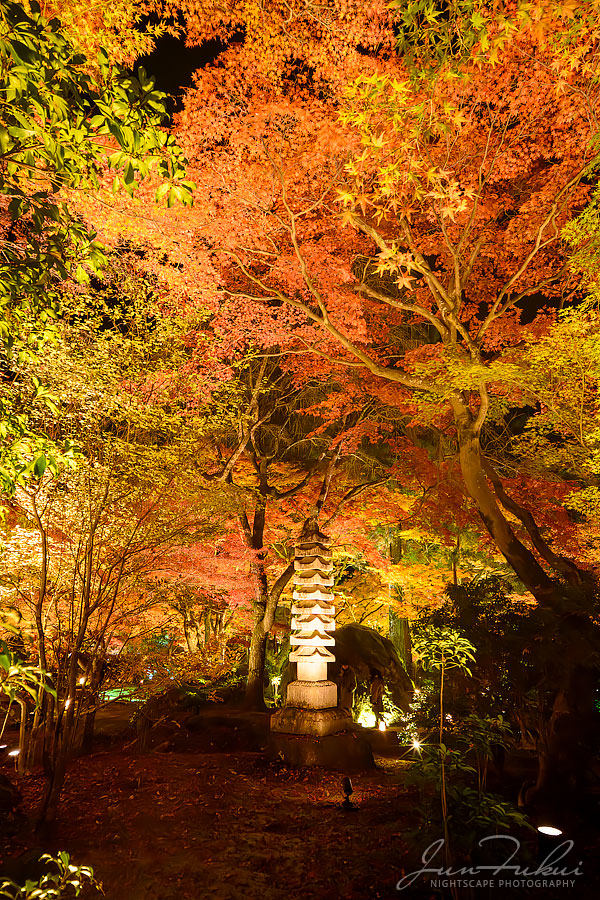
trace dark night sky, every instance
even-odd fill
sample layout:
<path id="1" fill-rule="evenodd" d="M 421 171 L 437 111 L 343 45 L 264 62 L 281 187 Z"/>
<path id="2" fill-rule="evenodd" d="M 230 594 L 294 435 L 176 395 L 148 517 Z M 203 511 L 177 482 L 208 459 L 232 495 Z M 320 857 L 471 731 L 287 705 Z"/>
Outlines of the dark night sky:
<path id="1" fill-rule="evenodd" d="M 156 87 L 173 98 L 168 104 L 168 109 L 171 114 L 179 106 L 178 102 L 186 88 L 192 85 L 193 73 L 199 68 L 214 60 L 219 53 L 224 49 L 224 45 L 218 41 L 209 41 L 198 47 L 186 47 L 183 38 L 178 38 L 167 35 L 157 41 L 156 47 L 152 53 L 139 59 L 136 64 L 136 68 L 143 65 L 149 75 L 154 76 L 156 80 Z"/>

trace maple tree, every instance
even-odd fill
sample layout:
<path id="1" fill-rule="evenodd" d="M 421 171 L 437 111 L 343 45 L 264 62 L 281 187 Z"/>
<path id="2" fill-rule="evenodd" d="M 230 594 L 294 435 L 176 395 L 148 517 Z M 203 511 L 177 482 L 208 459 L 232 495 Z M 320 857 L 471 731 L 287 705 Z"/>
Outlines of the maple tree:
<path id="1" fill-rule="evenodd" d="M 258 355 L 251 353 L 236 363 L 237 377 L 214 385 L 208 404 L 214 424 L 208 435 L 200 425 L 200 431 L 214 443 L 216 466 L 204 475 L 214 487 L 226 490 L 231 498 L 249 570 L 254 620 L 249 650 L 249 669 L 246 700 L 252 706 L 262 706 L 266 648 L 269 633 L 274 624 L 278 603 L 293 574 L 293 546 L 307 522 L 322 511 L 329 496 L 333 497 L 328 514 L 328 523 L 357 497 L 386 479 L 381 466 L 368 465 L 368 454 L 363 454 L 363 462 L 339 478 L 336 469 L 344 470 L 345 443 L 353 447 L 352 432 L 360 423 L 360 414 L 349 420 L 344 416 L 324 429 L 315 402 L 328 393 L 328 386 L 309 380 L 300 391 L 284 368 L 285 361 L 278 354 Z M 196 364 L 204 372 L 207 368 L 205 357 L 199 357 Z M 206 350 L 205 336 L 199 347 Z"/>
<path id="2" fill-rule="evenodd" d="M 477 248 L 478 272 L 470 273 L 472 293 L 486 277 L 506 231 L 508 255 L 522 223 L 535 228 L 533 189 L 543 198 L 561 166 L 548 167 L 546 182 L 533 163 L 518 170 L 518 148 L 536 137 L 554 147 L 559 139 L 552 135 L 557 103 L 547 85 L 556 85 L 551 71 L 536 85 L 546 100 L 516 133 L 514 117 L 527 108 L 523 98 L 516 106 L 511 98 L 510 66 L 446 88 L 446 99 L 438 102 L 429 115 L 441 114 L 437 140 L 423 120 L 427 91 L 410 106 L 410 83 L 377 74 L 377 63 L 367 60 L 374 74 L 355 87 L 346 120 L 356 130 L 340 128 L 327 102 L 319 101 L 305 88 L 263 78 L 250 87 L 234 69 L 244 57 L 247 47 L 226 50 L 217 63 L 199 74 L 197 87 L 190 91 L 179 124 L 181 139 L 191 159 L 200 194 L 208 199 L 205 207 L 172 222 L 173 259 L 180 259 L 192 240 L 200 287 L 191 284 L 193 269 L 184 269 L 184 295 L 199 297 L 216 313 L 212 324 L 223 334 L 222 352 L 233 354 L 249 333 L 271 346 L 286 346 L 301 355 L 287 364 L 298 374 L 307 350 L 320 354 L 319 370 L 325 377 L 335 357 L 344 364 L 349 405 L 359 393 L 351 388 L 352 355 L 340 358 L 334 343 L 340 340 L 375 377 L 360 386 L 422 425 L 448 426 L 442 414 L 430 416 L 431 400 L 446 402 L 450 385 L 469 388 L 478 373 L 470 361 L 466 375 L 459 360 L 435 365 L 446 350 L 460 354 L 460 321 L 446 348 L 434 339 L 446 313 L 436 319 L 425 276 L 419 273 L 423 307 L 397 296 L 412 283 L 413 256 L 408 266 L 394 243 L 393 225 L 387 222 L 378 230 L 374 215 L 387 210 L 392 221 L 404 190 L 408 216 L 414 199 L 423 213 L 416 239 L 429 228 L 427 214 L 441 220 L 437 243 L 432 233 L 425 235 L 423 252 L 446 251 L 444 233 L 460 227 L 453 222 L 473 188 L 450 177 L 440 164 L 440 154 L 447 154 L 453 132 L 464 148 L 461 174 L 470 173 L 471 182 L 483 155 L 492 167 L 473 205 L 481 219 L 468 225 L 487 232 L 488 246 Z M 346 221 L 359 227 L 353 234 L 341 232 L 330 206 L 318 201 L 331 190 L 347 152 L 363 143 L 353 174 L 355 181 L 339 194 L 347 208 Z M 515 214 L 500 227 L 496 221 L 512 190 L 505 173 L 531 180 L 520 221 Z M 584 149 L 580 176 L 568 190 L 570 207 L 562 209 L 560 223 L 585 200 L 587 188 L 579 185 L 593 156 Z M 398 365 L 382 366 L 364 352 L 372 335 L 378 341 L 380 354 L 405 358 L 409 371 L 401 375 Z M 301 313 L 321 325 L 318 292 L 331 317 L 324 329 L 335 342 L 317 339 Z M 484 355 L 494 352 L 499 328 L 492 315 L 481 338 Z M 506 385 L 492 397 L 493 416 L 497 419 L 512 401 Z M 545 246 L 529 260 L 531 272 L 543 283 L 540 269 L 552 261 Z M 361 271 L 362 297 L 353 293 L 356 256 L 362 252 L 366 261 Z M 518 332 L 515 295 L 507 295 L 505 314 Z M 395 168 L 405 164 L 406 155 L 416 165 L 406 185 Z M 469 318 L 475 301 L 465 299 L 457 315 Z M 217 285 L 216 299 L 200 286 L 213 277 Z M 505 96 L 505 108 L 496 114 L 490 97 Z M 495 520 L 506 549 L 507 535 L 501 513 Z M 509 376 L 497 360 L 492 374 L 499 381 Z M 344 320 L 346 334 L 332 322 L 333 310 Z M 465 109 L 476 110 L 468 126 L 463 121 Z M 530 569 L 529 559 L 525 554 L 518 575 Z M 425 312 L 426 328 L 418 326 L 416 316 Z M 573 140 L 561 147 L 563 163 Z M 425 170 L 423 158 L 438 153 Z M 267 300 L 263 305 L 248 305 L 252 298 Z M 386 181 L 377 185 L 377 172 L 384 172 Z M 298 197 L 307 198 L 304 206 L 293 205 Z M 389 335 L 396 344 L 382 349 Z M 578 116 L 583 116 L 585 103 L 580 99 Z M 363 219 L 351 207 L 356 199 Z M 304 301 L 312 292 L 315 308 Z M 369 263 L 375 239 L 377 256 Z M 390 289 L 382 304 L 382 286 Z M 503 272 L 496 272 L 500 291 Z M 549 508 L 544 526 L 553 518 Z"/>
<path id="3" fill-rule="evenodd" d="M 315 506 L 326 463 L 307 453 L 301 462 L 286 455 L 289 434 L 272 458 L 261 442 L 273 439 L 273 425 L 299 419 L 295 401 L 317 379 L 333 388 L 303 412 L 320 418 L 320 438 L 334 462 L 341 421 L 351 453 L 378 442 L 415 472 L 453 509 L 454 521 L 441 526 L 434 503 L 422 510 L 448 541 L 473 527 L 463 496 L 470 496 L 493 542 L 540 604 L 560 617 L 570 611 L 554 726 L 577 662 L 590 657 L 589 553 L 583 551 L 569 507 L 586 513 L 594 479 L 596 380 L 563 379 L 560 369 L 568 354 L 564 339 L 578 328 L 556 318 L 555 308 L 580 297 L 581 276 L 570 267 L 561 229 L 590 199 L 597 161 L 596 26 L 586 3 L 458 2 L 442 12 L 427 0 L 397 6 L 350 4 L 223 4 L 215 17 L 213 5 L 190 1 L 155 5 L 161 16 L 183 15 L 189 43 L 218 39 L 225 49 L 198 74 L 177 121 L 178 139 L 189 157 L 199 199 L 194 209 L 169 214 L 148 208 L 156 184 L 140 183 L 133 199 L 111 197 L 106 180 L 81 206 L 108 243 L 125 232 L 146 248 L 144 263 L 157 279 L 164 303 L 201 319 L 187 339 L 194 361 L 163 384 L 182 403 L 212 410 L 200 438 L 220 450 L 219 466 L 208 474 L 235 509 L 254 583 L 255 630 L 251 652 L 249 699 L 260 702 L 265 641 L 290 568 L 288 554 L 271 567 L 273 550 L 284 533 L 287 545 Z M 294 488 L 302 499 L 274 541 L 267 518 L 273 498 Z M 578 347 L 595 366 L 594 315 L 590 310 Z M 253 379 L 263 366 L 278 380 L 253 401 Z M 580 224 L 585 252 L 594 226 L 593 204 Z M 256 355 L 236 380 L 231 374 L 251 346 Z M 580 400 L 579 433 L 574 437 L 573 396 Z M 524 433 L 515 423 L 518 407 L 529 417 Z M 549 752 L 541 769 L 540 784 L 553 769 Z M 348 418 L 369 402 L 369 416 Z M 393 55 L 399 33 L 401 56 Z M 193 381 L 202 372 L 203 390 Z"/>
<path id="4" fill-rule="evenodd" d="M 351 393 L 357 387 L 404 415 L 414 430 L 430 428 L 452 435 L 462 482 L 498 549 L 539 603 L 561 617 L 568 608 L 572 616 L 553 725 L 559 728 L 560 706 L 580 662 L 591 659 L 589 559 L 578 559 L 573 525 L 562 503 L 573 490 L 556 466 L 542 473 L 515 452 L 496 455 L 497 437 L 513 408 L 531 401 L 526 388 L 536 364 L 531 353 L 529 370 L 519 353 L 523 338 L 532 346 L 553 327 L 556 307 L 578 296 L 579 276 L 570 268 L 561 230 L 588 202 L 597 165 L 597 32 L 585 28 L 569 69 L 563 49 L 573 38 L 570 15 L 553 6 L 541 27 L 510 28 L 511 41 L 497 44 L 502 64 L 482 67 L 480 58 L 460 60 L 463 69 L 438 72 L 436 80 L 411 81 L 403 59 L 364 62 L 369 71 L 346 86 L 340 126 L 328 102 L 292 89 L 242 85 L 234 100 L 234 78 L 226 58 L 223 88 L 215 87 L 216 68 L 201 73 L 178 121 L 200 184 L 224 224 L 223 233 L 194 222 L 198 256 L 219 267 L 215 294 L 204 296 L 217 310 L 214 322 L 237 343 L 258 327 L 264 347 L 286 347 L 298 384 L 307 352 L 314 354 L 313 372 L 335 373 Z M 541 767 L 540 786 L 553 774 L 550 750 Z M 547 39 L 551 20 L 566 41 L 555 45 Z M 552 352 L 550 337 L 538 345 L 540 354 Z M 201 108 L 206 97 L 213 99 L 209 115 Z M 335 196 L 342 208 L 341 225 L 334 203 Z M 539 498 L 532 509 L 531 488 Z"/>
<path id="5" fill-rule="evenodd" d="M 278 174 L 289 181 L 285 181 L 285 196 L 281 196 L 281 218 L 272 217 L 273 232 L 265 232 L 269 217 L 265 202 L 249 223 L 254 229 L 254 244 L 256 256 L 252 257 L 253 250 L 246 240 L 243 254 L 236 254 L 236 261 L 244 274 L 251 279 L 248 287 L 236 291 L 237 283 L 224 286 L 233 300 L 221 304 L 217 320 L 224 331 L 228 319 L 236 318 L 236 330 L 230 332 L 239 342 L 241 327 L 244 321 L 242 317 L 248 313 L 247 299 L 253 296 L 267 301 L 264 307 L 251 309 L 252 326 L 256 327 L 257 317 L 262 316 L 263 333 L 270 327 L 269 341 L 281 341 L 286 339 L 286 333 L 281 326 L 286 326 L 288 340 L 291 326 L 296 337 L 301 335 L 300 319 L 291 317 L 285 322 L 285 314 L 279 310 L 275 316 L 272 311 L 273 303 L 286 303 L 295 309 L 308 314 L 308 318 L 322 326 L 324 331 L 344 345 L 362 363 L 378 378 L 382 378 L 417 392 L 417 396 L 408 397 L 405 391 L 404 408 L 415 416 L 415 422 L 431 423 L 431 417 L 422 414 L 429 407 L 422 401 L 427 391 L 432 399 L 443 401 L 448 398 L 450 385 L 461 388 L 461 377 L 468 387 L 478 376 L 477 365 L 481 364 L 482 354 L 495 352 L 499 327 L 496 314 L 502 303 L 485 324 L 480 338 L 479 361 L 467 360 L 468 374 L 462 371 L 459 358 L 450 365 L 446 362 L 439 364 L 438 359 L 445 351 L 443 341 L 436 342 L 433 337 L 438 329 L 443 331 L 446 327 L 441 316 L 437 318 L 427 307 L 429 290 L 426 282 L 427 274 L 416 272 L 414 260 L 409 251 L 399 252 L 391 235 L 386 231 L 388 224 L 378 233 L 371 222 L 353 212 L 348 212 L 347 219 L 359 227 L 368 239 L 375 239 L 379 244 L 377 257 L 372 265 L 363 270 L 362 287 L 363 300 L 352 295 L 352 258 L 361 246 L 358 240 L 351 241 L 349 246 L 343 244 L 347 236 L 333 232 L 331 221 L 326 225 L 321 216 L 307 214 L 302 218 L 304 212 L 292 210 L 286 198 L 306 189 L 306 182 L 301 182 L 293 167 L 302 159 L 298 139 L 300 130 L 297 123 L 293 152 L 289 152 L 286 159 L 277 158 Z M 398 366 L 381 366 L 364 352 L 364 332 L 371 327 L 383 329 L 376 337 L 380 338 L 384 328 L 390 329 L 394 326 L 393 338 L 397 340 L 402 329 L 412 330 L 412 345 L 404 356 L 409 365 L 408 371 L 401 373 Z M 486 212 L 480 197 L 476 205 L 483 220 L 477 223 L 483 230 L 488 229 L 488 249 L 478 245 L 472 261 L 480 264 L 482 274 L 492 263 L 492 256 L 497 251 L 493 241 L 498 242 L 501 234 L 494 220 L 502 206 L 503 197 L 495 196 Z M 446 183 L 443 173 L 440 182 L 429 192 L 425 205 L 429 200 L 440 215 L 441 205 L 448 218 L 447 229 L 445 219 L 441 218 L 443 229 L 439 232 L 440 240 L 444 242 L 443 230 L 458 232 L 458 227 L 450 221 L 450 216 L 456 216 L 455 206 L 465 203 L 470 188 L 465 188 L 464 196 L 459 199 L 455 196 L 457 183 Z M 274 263 L 269 268 L 270 280 L 260 273 L 257 284 L 264 292 L 262 297 L 256 292 L 257 258 L 262 251 L 265 239 L 273 240 L 275 230 L 279 230 L 279 243 L 275 242 Z M 331 350 L 332 345 L 315 339 L 308 328 L 294 347 L 301 352 L 311 349 L 325 359 L 328 353 L 335 356 L 335 350 Z M 393 282 L 404 279 L 408 285 L 412 284 L 410 272 L 418 276 L 422 284 L 416 284 L 424 298 L 424 304 L 420 306 L 411 299 L 404 303 L 399 295 L 406 284 L 394 285 Z M 526 289 L 534 293 L 545 279 L 539 272 L 542 264 L 549 265 L 551 256 L 544 246 L 540 251 L 535 246 L 530 263 L 535 260 L 536 271 L 532 270 L 532 277 L 539 276 L 536 282 Z M 370 91 L 375 94 L 383 88 L 394 94 L 389 79 L 373 76 L 372 85 L 365 84 L 356 90 L 362 93 L 358 105 L 368 96 Z M 587 189 L 583 187 L 577 188 L 593 155 L 586 156 L 585 148 L 581 170 L 569 198 L 573 205 L 583 202 Z M 518 302 L 508 287 L 503 297 L 507 303 L 502 315 L 511 318 L 512 327 L 518 332 Z M 366 202 L 365 196 L 361 196 L 361 179 L 366 180 L 370 174 L 355 172 L 358 183 L 355 193 L 350 188 L 341 193 L 342 201 L 349 205 L 356 196 L 361 204 Z M 372 133 L 376 126 L 372 121 L 363 130 L 363 139 L 368 145 L 363 154 L 363 168 L 368 169 L 369 147 L 376 154 L 382 149 L 371 144 Z M 505 388 L 505 398 L 498 389 L 492 400 L 494 414 L 498 416 L 508 407 L 510 390 Z M 516 373 L 508 368 L 502 369 L 500 361 L 495 361 L 489 369 L 499 383 L 503 377 L 506 383 Z M 456 351 L 463 339 L 460 330 L 462 324 L 459 320 L 456 325 L 449 325 L 449 332 L 455 329 L 454 337 L 446 344 Z M 360 339 L 355 339 L 355 334 L 336 327 L 333 310 L 345 317 L 346 330 L 351 321 Z M 377 279 L 386 270 L 391 273 L 391 292 L 387 296 L 382 290 L 382 278 Z M 486 132 L 483 122 L 476 122 L 475 126 L 479 131 L 479 151 L 484 153 Z M 415 314 L 425 317 L 429 330 L 427 334 L 411 323 Z M 332 303 L 327 312 L 330 318 L 326 323 L 318 307 L 317 289 L 324 303 Z M 314 309 L 303 299 L 299 299 L 297 294 L 303 290 L 317 296 Z M 428 253 L 439 250 L 439 242 L 435 244 L 432 235 L 427 235 L 427 245 L 422 249 Z M 530 195 L 527 204 L 523 204 L 523 217 L 531 216 L 533 200 Z M 474 145 L 473 133 L 465 134 L 461 132 L 461 138 L 466 146 Z M 512 240 L 517 231 L 517 223 L 513 214 L 508 236 Z M 282 246 L 280 236 L 287 226 L 291 244 Z M 400 160 L 407 146 L 401 143 L 392 150 Z M 440 391 L 434 378 L 428 377 L 430 371 L 435 375 L 440 373 L 444 389 Z M 394 165 L 384 166 L 387 180 L 395 178 Z M 470 273 L 471 281 L 470 290 L 476 291 L 478 272 Z M 466 297 L 462 310 L 465 316 L 471 315 L 474 300 L 469 307 Z M 538 123 L 542 120 L 551 121 L 552 117 L 547 110 L 539 114 Z M 397 197 L 392 196 L 380 205 L 389 204 L 390 208 L 399 202 Z M 300 127 L 304 126 L 304 120 L 299 118 L 300 114 L 290 107 L 290 115 L 295 115 Z M 314 266 L 315 280 L 318 276 L 318 290 L 311 281 L 310 266 Z M 348 355 L 340 360 L 344 366 L 353 366 L 352 357 Z M 500 181 L 491 186 L 493 179 L 490 172 L 490 193 L 497 192 Z M 406 349 L 406 344 L 393 349 L 398 356 Z M 320 229 L 318 249 L 314 241 L 316 229 Z M 406 113 L 418 117 L 421 112 L 417 108 Z M 528 140 L 530 135 L 524 129 L 520 139 Z M 398 102 L 398 96 L 385 99 L 392 104 Z M 435 167 L 430 167 L 431 178 L 437 178 Z M 379 396 L 384 397 L 385 387 L 379 386 Z M 329 227 L 327 242 L 323 238 L 323 232 Z M 543 285 L 549 294 L 554 290 L 550 285 Z M 383 137 L 376 137 L 375 144 L 386 141 Z M 464 163 L 473 166 L 473 158 L 469 157 Z M 388 387 L 387 394 L 388 403 L 393 392 Z M 568 211 L 564 209 L 560 212 L 564 220 Z M 420 338 L 425 347 L 421 349 L 417 346 Z M 460 115 L 455 126 L 461 130 Z M 296 292 L 296 296 L 289 296 L 292 286 Z M 396 391 L 396 400 L 400 399 L 402 392 Z M 510 134 L 511 145 L 515 140 L 515 134 Z M 473 250 L 476 243 L 475 237 L 469 249 Z M 249 230 L 244 232 L 244 238 L 250 238 Z M 498 271 L 498 282 L 502 281 L 502 273 Z M 321 186 L 326 178 L 321 172 Z M 491 162 L 493 155 L 492 150 L 488 147 Z M 539 185 L 540 190 L 547 189 L 547 185 Z M 381 325 L 376 324 L 378 311 Z M 553 175 L 559 175 L 558 170 L 554 168 Z M 363 116 L 359 109 L 354 115 Z M 420 265 L 427 270 L 426 261 Z M 457 293 L 461 286 L 451 289 Z M 487 190 L 487 184 L 482 186 L 482 191 Z M 308 170 L 311 176 L 315 177 L 312 170 Z M 466 87 L 467 94 L 473 89 Z M 534 227 L 534 223 L 530 222 L 528 227 Z M 441 314 L 446 317 L 446 309 Z M 248 165 L 247 157 L 243 162 Z M 403 311 L 409 315 L 403 317 Z M 403 406 L 396 401 L 396 406 Z"/>

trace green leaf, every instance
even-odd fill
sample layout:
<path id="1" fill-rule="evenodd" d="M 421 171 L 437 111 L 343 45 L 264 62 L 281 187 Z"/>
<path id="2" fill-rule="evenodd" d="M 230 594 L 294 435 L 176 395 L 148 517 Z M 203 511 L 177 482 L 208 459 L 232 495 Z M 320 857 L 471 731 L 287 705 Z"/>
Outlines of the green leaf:
<path id="1" fill-rule="evenodd" d="M 41 479 L 45 472 L 47 467 L 48 463 L 46 456 L 42 453 L 35 461 L 33 469 L 34 474 L 36 478 Z"/>

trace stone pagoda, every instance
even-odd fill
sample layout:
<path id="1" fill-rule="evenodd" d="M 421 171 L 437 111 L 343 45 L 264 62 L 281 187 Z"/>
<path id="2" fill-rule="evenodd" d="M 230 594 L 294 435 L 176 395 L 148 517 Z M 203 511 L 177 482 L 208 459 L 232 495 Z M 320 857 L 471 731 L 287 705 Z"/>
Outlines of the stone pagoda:
<path id="1" fill-rule="evenodd" d="M 335 661 L 334 646 L 335 617 L 331 540 L 320 531 L 314 520 L 309 520 L 295 549 L 291 647 L 290 662 L 296 664 L 298 677 L 287 686 L 286 706 L 271 717 L 271 732 L 320 737 L 343 731 L 351 727 L 352 719 L 348 711 L 337 708 L 337 685 L 327 677 L 327 666 Z"/>

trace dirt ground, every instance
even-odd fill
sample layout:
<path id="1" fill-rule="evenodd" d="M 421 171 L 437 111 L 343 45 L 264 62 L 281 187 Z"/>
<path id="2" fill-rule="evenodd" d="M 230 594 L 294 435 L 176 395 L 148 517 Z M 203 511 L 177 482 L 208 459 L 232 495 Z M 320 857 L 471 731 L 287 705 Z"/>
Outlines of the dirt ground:
<path id="1" fill-rule="evenodd" d="M 229 737 L 217 728 L 191 736 L 174 751 L 136 753 L 134 749 L 111 748 L 74 760 L 67 776 L 56 834 L 41 841 L 25 826 L 10 840 L 12 858 L 39 846 L 41 851 L 68 850 L 75 863 L 91 864 L 109 900 L 281 900 L 295 897 L 357 900 L 396 897 L 395 885 L 415 851 L 409 851 L 402 834 L 417 796 L 402 786 L 404 764 L 396 760 L 380 760 L 381 768 L 352 776 L 356 811 L 343 810 L 342 774 L 320 770 L 293 770 L 279 763 L 268 763 L 263 753 L 254 749 L 223 752 Z M 34 773 L 18 780 L 26 814 L 33 814 L 41 793 L 40 777 Z M 101 731 L 118 735 L 119 712 L 105 717 Z M 248 733 L 243 728 L 236 743 L 243 744 Z"/>
<path id="2" fill-rule="evenodd" d="M 56 834 L 41 841 L 25 823 L 10 840 L 9 856 L 66 849 L 76 863 L 91 864 L 109 900 L 292 900 L 386 900 L 403 896 L 394 887 L 403 874 L 419 868 L 423 846 L 407 841 L 407 833 L 418 826 L 418 793 L 405 784 L 407 763 L 395 758 L 377 757 L 378 768 L 352 776 L 356 811 L 341 808 L 343 774 L 316 769 L 296 770 L 268 761 L 259 749 L 244 749 L 248 732 L 241 728 L 235 749 L 225 752 L 231 737 L 217 727 L 201 730 L 176 745 L 176 750 L 137 753 L 133 747 L 112 746 L 73 761 L 67 780 Z M 40 777 L 34 773 L 19 780 L 25 814 L 33 813 L 41 792 Z M 441 896 L 422 881 L 403 894 L 413 900 Z M 119 732 L 119 716 L 105 722 L 105 739 L 115 741 Z M 561 897 L 585 897 L 589 893 L 561 893 Z"/>

